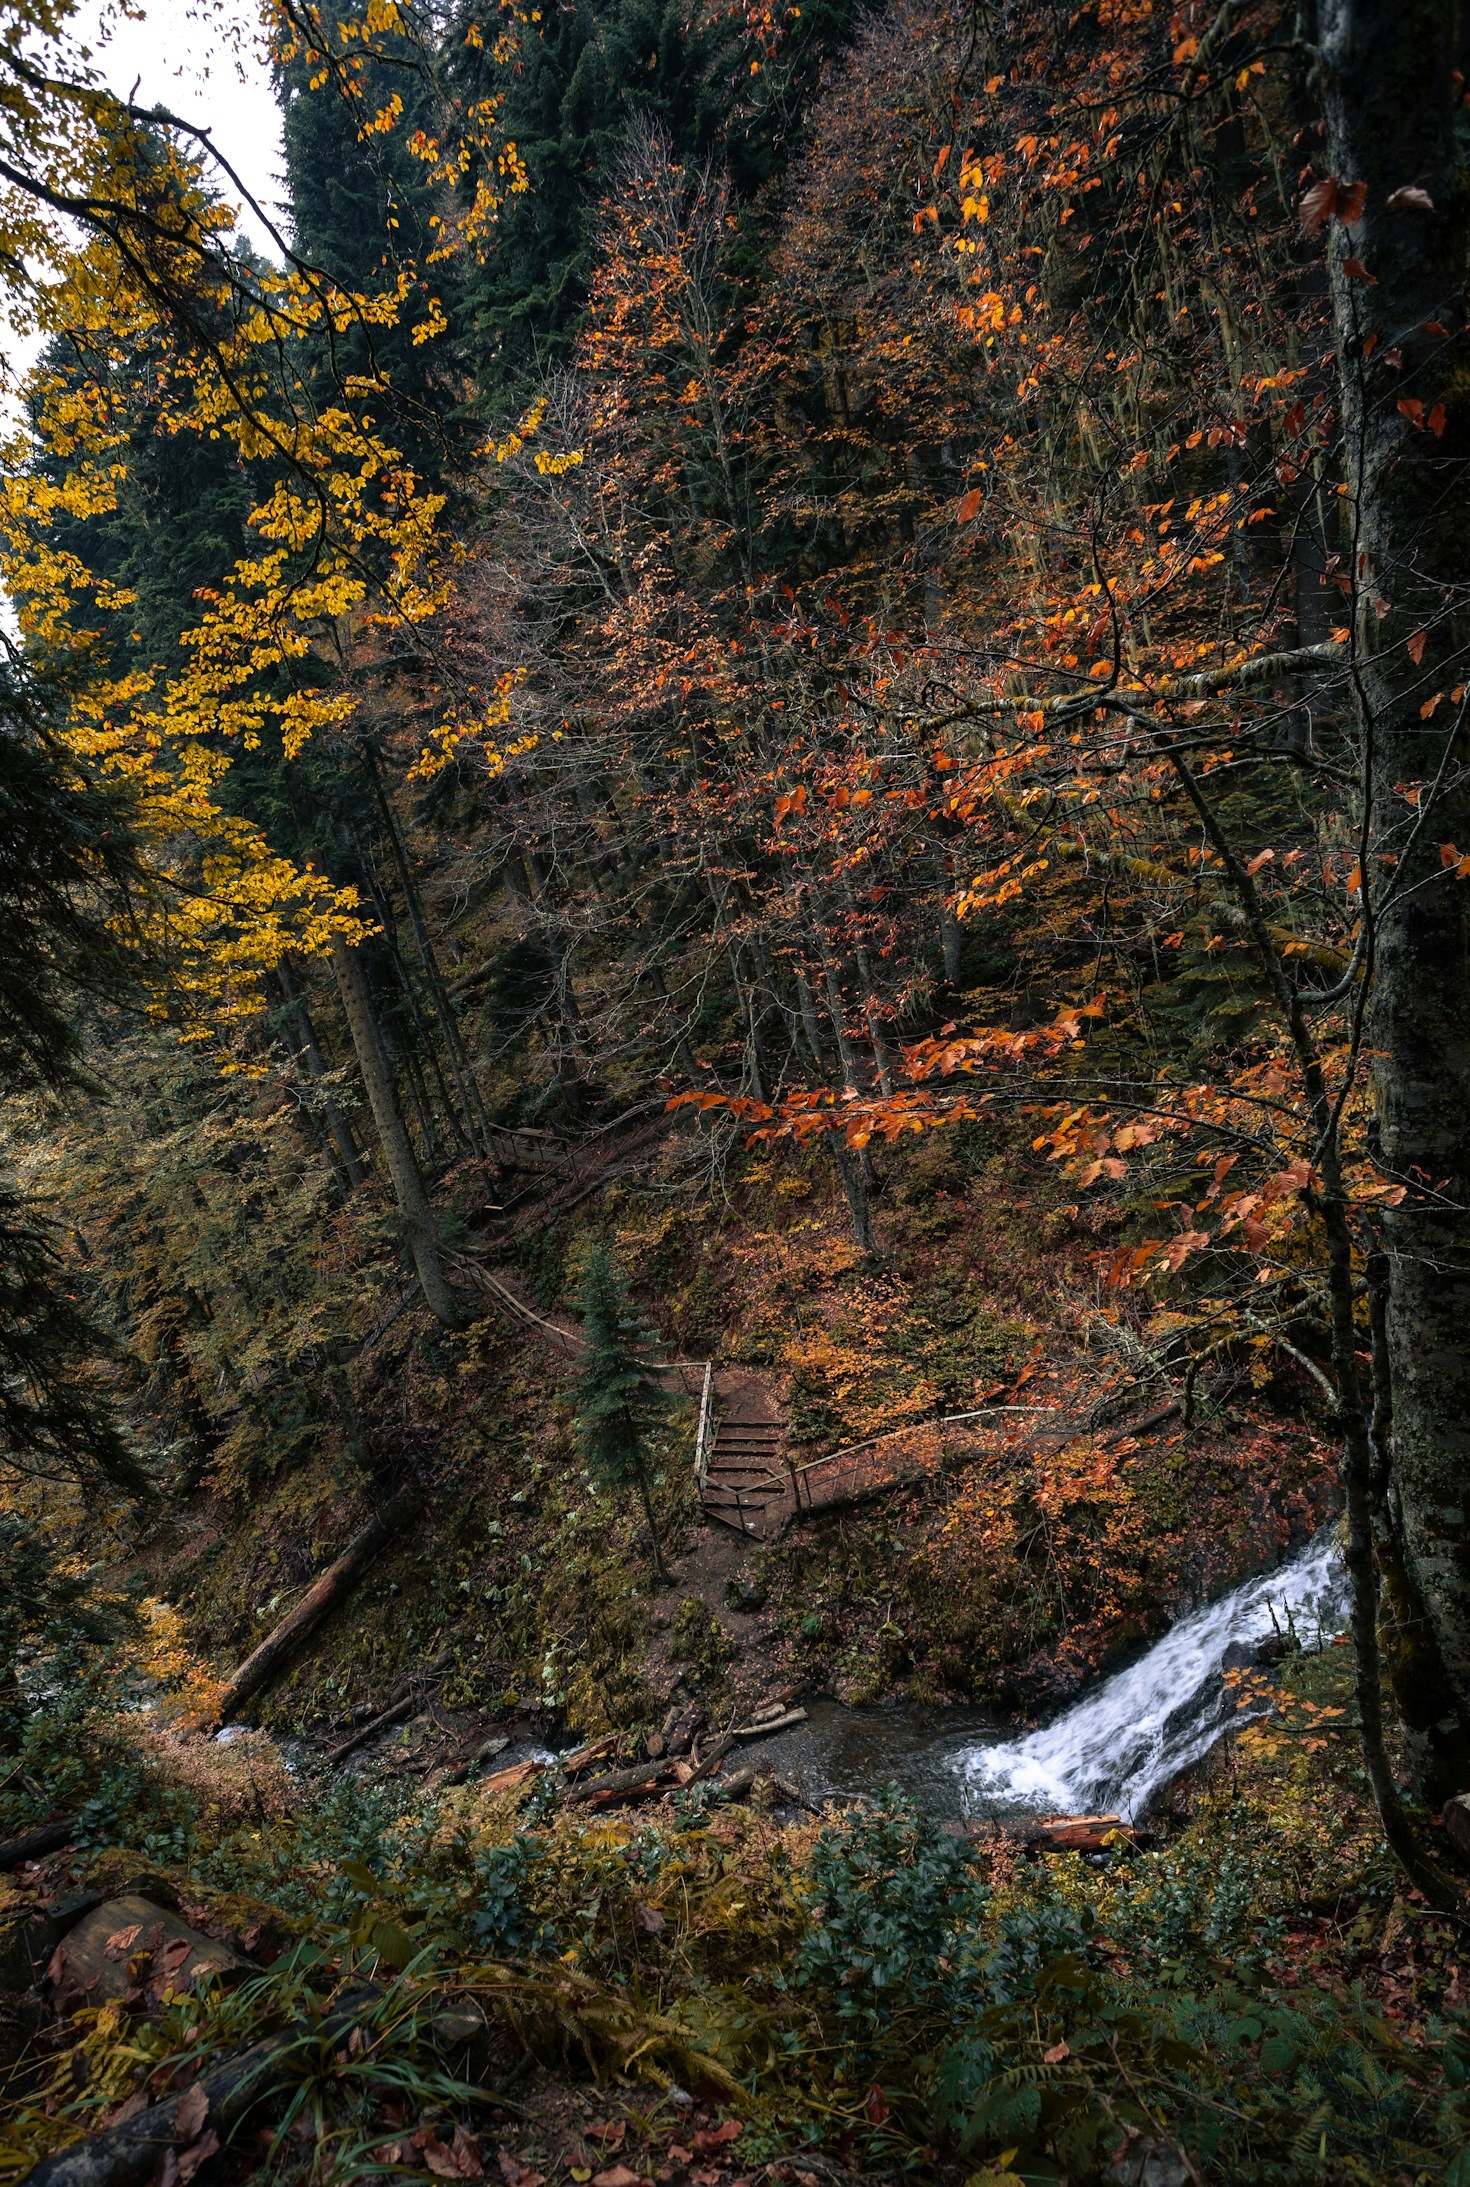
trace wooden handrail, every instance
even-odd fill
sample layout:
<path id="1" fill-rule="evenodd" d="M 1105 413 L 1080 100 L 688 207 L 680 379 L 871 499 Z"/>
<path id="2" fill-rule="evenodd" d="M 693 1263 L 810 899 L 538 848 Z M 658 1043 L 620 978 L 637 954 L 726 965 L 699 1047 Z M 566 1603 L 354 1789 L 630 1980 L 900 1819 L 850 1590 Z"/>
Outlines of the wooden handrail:
<path id="1" fill-rule="evenodd" d="M 694 1466 L 697 1491 L 702 1501 L 708 1484 L 708 1467 L 714 1427 L 714 1362 L 708 1360 L 705 1364 L 696 1436 Z"/>
<path id="2" fill-rule="evenodd" d="M 568 1358 L 580 1357 L 585 1347 L 579 1336 L 544 1319 L 487 1270 L 468 1257 L 454 1256 L 450 1262 L 451 1269 L 488 1294 L 516 1320 L 543 1338 L 549 1340 Z"/>
<path id="3" fill-rule="evenodd" d="M 793 1475 L 797 1477 L 816 1468 L 852 1458 L 876 1448 L 883 1443 L 924 1428 L 939 1428 L 997 1414 L 1057 1414 L 1064 1408 L 1053 1406 L 989 1406 L 958 1414 L 914 1421 L 857 1445 L 841 1447 L 837 1450 L 792 1466 Z"/>

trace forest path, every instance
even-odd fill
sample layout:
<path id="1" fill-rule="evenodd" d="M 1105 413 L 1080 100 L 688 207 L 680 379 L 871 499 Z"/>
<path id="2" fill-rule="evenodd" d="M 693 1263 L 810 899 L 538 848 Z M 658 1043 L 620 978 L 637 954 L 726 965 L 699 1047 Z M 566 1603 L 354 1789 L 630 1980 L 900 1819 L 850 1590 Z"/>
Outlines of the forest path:
<path id="1" fill-rule="evenodd" d="M 701 1399 L 701 1430 L 696 1449 L 696 1473 L 705 1516 L 755 1542 L 775 1541 L 796 1516 L 860 1502 L 934 1474 L 953 1450 L 971 1442 L 977 1433 L 1025 1434 L 1034 1444 L 1062 1445 L 1086 1429 L 1086 1418 L 1042 1405 L 995 1405 L 913 1424 L 796 1464 L 790 1447 L 785 1409 L 772 1382 L 757 1369 L 741 1365 L 710 1370 L 708 1363 L 677 1358 L 658 1363 L 667 1385 Z M 458 1256 L 449 1261 L 452 1275 L 482 1291 L 536 1340 L 568 1362 L 581 1358 L 586 1346 L 579 1324 L 570 1315 L 543 1315 L 523 1296 L 517 1271 Z M 704 1419 L 706 1376 L 712 1417 Z"/>
<path id="2" fill-rule="evenodd" d="M 797 1506 L 787 1451 L 786 1420 L 779 1396 L 768 1378 L 749 1367 L 715 1368 L 711 1378 L 713 1430 L 699 1488 L 705 1515 L 755 1539 L 773 1539 Z M 587 1346 L 579 1322 L 565 1313 L 542 1313 L 527 1300 L 518 1271 L 506 1266 L 491 1267 L 464 1254 L 448 1258 L 452 1277 L 480 1291 L 538 1343 L 568 1363 L 581 1359 Z M 707 1362 L 676 1358 L 657 1363 L 668 1386 L 702 1400 Z"/>

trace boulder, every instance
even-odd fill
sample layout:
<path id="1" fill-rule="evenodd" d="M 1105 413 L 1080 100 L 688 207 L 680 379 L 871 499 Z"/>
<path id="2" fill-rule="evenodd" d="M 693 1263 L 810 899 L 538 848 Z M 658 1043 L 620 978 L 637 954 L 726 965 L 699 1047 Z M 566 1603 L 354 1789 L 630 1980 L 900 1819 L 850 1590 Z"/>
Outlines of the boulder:
<path id="1" fill-rule="evenodd" d="M 60 2007 L 68 2011 L 110 2000 L 155 2004 L 169 1991 L 180 1992 L 207 1975 L 235 1977 L 249 1971 L 249 1963 L 224 1945 L 188 1925 L 173 1912 L 134 1892 L 107 1901 L 82 1919 L 59 1943 L 49 1967 Z"/>
<path id="2" fill-rule="evenodd" d="M 1136 2135 L 1136 2129 L 1120 2151 L 1115 2155 L 1103 2177 L 1110 2187 L 1187 2187 L 1193 2174 L 1181 2150 L 1173 2142 Z"/>
<path id="3" fill-rule="evenodd" d="M 764 1608 L 768 1599 L 768 1588 L 762 1580 L 735 1575 L 727 1581 L 724 1598 L 726 1606 L 737 1613 L 750 1615 L 755 1614 Z"/>

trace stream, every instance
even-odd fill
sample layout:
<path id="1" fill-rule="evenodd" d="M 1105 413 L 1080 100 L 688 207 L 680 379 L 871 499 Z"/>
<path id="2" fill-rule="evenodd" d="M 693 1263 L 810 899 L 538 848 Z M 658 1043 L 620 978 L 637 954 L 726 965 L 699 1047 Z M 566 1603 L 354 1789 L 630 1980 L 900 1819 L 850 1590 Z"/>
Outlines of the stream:
<path id="1" fill-rule="evenodd" d="M 1017 1822 L 1029 1814 L 1113 1813 L 1137 1823 L 1172 1780 L 1201 1759 L 1231 1724 L 1243 1721 L 1226 1684 L 1225 1672 L 1253 1664 L 1276 1637 L 1291 1635 L 1307 1650 L 1322 1646 L 1346 1624 L 1347 1581 L 1333 1526 L 1327 1526 L 1279 1565 L 1182 1617 L 1157 1643 L 1036 1730 L 1008 1733 L 990 1713 L 971 1707 L 931 1707 L 904 1701 L 853 1707 L 822 1696 L 805 1700 L 806 1721 L 768 1737 L 742 1741 L 726 1767 L 762 1763 L 813 1802 L 871 1795 L 894 1783 L 937 1820 Z M 522 1721 L 511 1723 L 490 1766 L 499 1770 L 526 1759 L 555 1761 L 545 1730 Z M 346 1765 L 353 1773 L 372 1766 L 367 1748 Z"/>
<path id="2" fill-rule="evenodd" d="M 1293 1632 L 1304 1648 L 1319 1647 L 1345 1623 L 1346 1577 L 1332 1527 L 1325 1527 L 1285 1562 L 1185 1616 L 1137 1661 L 1118 1671 L 1044 1726 L 1025 1734 L 1001 1736 L 993 1720 L 976 1710 L 905 1707 L 849 1707 L 826 1699 L 807 1702 L 808 1722 L 768 1741 L 747 1743 L 741 1761 L 766 1760 L 811 1797 L 868 1793 L 892 1781 L 941 1821 L 1014 1820 L 1028 1813 L 1115 1813 L 1136 1822 L 1173 1778 L 1202 1758 L 1239 1714 L 1231 1704 L 1224 1673 L 1252 1662 L 1275 1635 Z"/>

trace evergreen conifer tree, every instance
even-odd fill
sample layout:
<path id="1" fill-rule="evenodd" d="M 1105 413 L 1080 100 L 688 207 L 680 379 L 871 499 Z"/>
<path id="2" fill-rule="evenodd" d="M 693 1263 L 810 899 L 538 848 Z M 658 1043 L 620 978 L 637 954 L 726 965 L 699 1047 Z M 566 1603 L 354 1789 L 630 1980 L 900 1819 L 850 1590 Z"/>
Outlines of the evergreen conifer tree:
<path id="1" fill-rule="evenodd" d="M 597 1246 L 590 1255 L 579 1296 L 587 1348 L 576 1386 L 577 1406 L 574 1425 L 588 1467 L 599 1486 L 618 1492 L 636 1486 L 646 1517 L 655 1572 L 661 1581 L 669 1580 L 653 1508 L 645 1436 L 649 1415 L 664 1402 L 648 1348 L 657 1338 L 630 1308 L 625 1285 L 605 1247 Z"/>
<path id="2" fill-rule="evenodd" d="M 406 279 L 409 287 L 398 323 L 370 325 L 364 320 L 308 333 L 300 346 L 320 400 L 339 401 L 358 374 L 372 379 L 371 410 L 415 468 L 449 488 L 475 437 L 466 411 L 474 382 L 464 342 L 459 254 L 444 252 L 434 222 L 443 209 L 411 144 L 416 135 L 438 133 L 423 53 L 414 39 L 383 31 L 377 58 L 358 63 L 359 97 L 345 98 L 338 82 L 299 58 L 278 71 L 291 239 L 300 256 L 348 291 L 373 296 Z M 424 340 L 421 326 L 432 297 L 448 323 L 436 339 Z M 405 109 L 396 128 L 373 129 L 372 117 L 396 98 Z M 328 38 L 351 13 L 337 6 L 320 11 L 319 24 Z"/>
<path id="3" fill-rule="evenodd" d="M 112 922 L 137 875 L 125 804 L 118 793 L 89 779 L 52 734 L 38 690 L 12 673 L 0 679 L 0 1081 L 8 1095 L 66 1091 L 82 1074 L 77 1018 L 79 1000 L 117 995 L 129 976 Z M 13 1180 L 0 1176 L 0 1462 L 22 1473 L 50 1477 L 100 1472 L 114 1481 L 140 1488 L 143 1478 L 103 1408 L 88 1390 L 83 1364 L 103 1348 L 64 1272 L 47 1216 Z"/>
<path id="4" fill-rule="evenodd" d="M 796 135 L 802 100 L 853 17 L 852 0 L 814 0 L 785 19 L 780 64 L 751 74 L 749 31 L 739 11 L 692 13 L 678 0 L 584 0 L 530 17 L 521 27 L 513 64 L 507 69 L 498 49 L 452 34 L 445 47 L 446 67 L 464 98 L 500 97 L 500 128 L 525 166 L 529 188 L 504 199 L 484 265 L 465 271 L 461 304 L 481 408 L 514 411 L 530 381 L 569 358 L 576 340 L 592 264 L 596 204 L 616 166 L 631 121 L 643 116 L 665 128 L 678 155 L 727 168 L 738 205 L 747 207 L 780 170 Z"/>

